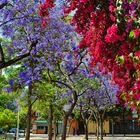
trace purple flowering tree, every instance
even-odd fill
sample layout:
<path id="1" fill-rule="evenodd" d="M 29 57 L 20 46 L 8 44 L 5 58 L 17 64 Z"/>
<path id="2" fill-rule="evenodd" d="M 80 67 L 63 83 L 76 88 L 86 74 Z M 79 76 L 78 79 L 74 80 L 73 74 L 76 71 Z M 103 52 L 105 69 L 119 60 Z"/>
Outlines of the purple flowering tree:
<path id="1" fill-rule="evenodd" d="M 25 37 L 26 38 L 28 38 L 21 34 L 20 34 L 19 30 L 21 30 L 24 25 L 28 26 L 27 23 L 28 21 L 28 24 L 32 22 L 31 19 L 33 11 L 26 9 L 25 11 L 25 8 L 24 10 L 26 3 L 31 10 L 31 5 L 33 6 L 33 4 L 28 4 L 27 1 L 23 2 L 22 3 L 18 1 L 14 1 L 2 0 L 0 3 L 0 11 L 1 15 L 0 24 L 0 29 L 2 37 L 8 38 L 6 43 L 0 42 L 0 69 L 7 67 L 16 63 L 17 62 L 30 55 L 30 51 L 33 46 L 35 46 L 35 42 L 30 42 L 28 45 L 28 47 L 20 41 Z M 12 53 L 12 56 L 7 58 L 8 55 L 11 55 Z M 27 40 L 28 39 L 25 39 L 25 42 L 23 41 L 25 44 Z M 38 5 L 34 5 L 35 7 Z"/>
<path id="2" fill-rule="evenodd" d="M 97 139 L 99 140 L 99 132 L 100 134 L 100 140 L 103 140 L 103 124 L 104 118 L 106 111 L 112 108 L 114 104 L 115 100 L 115 97 L 118 90 L 117 86 L 112 83 L 110 79 L 110 75 L 108 74 L 105 75 L 97 71 L 96 74 L 92 75 L 91 79 L 93 80 L 93 78 L 97 81 L 96 85 L 93 85 L 97 87 L 95 88 L 92 87 L 92 86 L 88 89 L 84 95 L 80 97 L 77 106 L 77 108 L 79 108 L 82 120 L 83 120 L 85 128 L 86 140 L 88 140 L 88 127 L 87 129 L 88 122 L 91 118 L 93 115 L 97 125 L 96 127 L 97 131 Z"/>
<path id="3" fill-rule="evenodd" d="M 47 77 L 48 81 L 54 83 L 61 88 L 64 88 L 68 99 L 66 104 L 70 104 L 68 110 L 64 110 L 64 127 L 62 136 L 62 140 L 66 140 L 66 132 L 67 120 L 75 106 L 79 97 L 86 92 L 89 87 L 87 83 L 81 85 L 81 89 L 79 84 L 86 76 L 86 70 L 84 62 L 87 60 L 84 60 L 86 52 L 82 51 L 76 49 L 76 36 L 74 33 L 74 31 L 69 24 L 64 23 L 61 19 L 62 14 L 55 9 L 50 10 L 51 17 L 48 26 L 44 28 L 40 26 L 41 17 L 38 14 L 38 5 L 35 1 L 27 0 L 21 1 L 17 0 L 15 1 L 2 1 L 0 4 L 0 11 L 1 15 L 0 26 L 0 30 L 3 36 L 7 38 L 7 42 L 5 43 L 1 42 L 0 49 L 0 69 L 1 69 L 16 63 L 20 66 L 22 70 L 18 76 L 20 83 L 23 87 L 28 86 L 28 106 L 27 125 L 27 129 L 26 140 L 29 140 L 30 134 L 31 113 L 32 105 L 31 99 L 34 95 L 33 91 L 34 83 L 42 80 L 44 73 L 47 73 Z M 17 63 L 22 59 L 22 63 Z"/>
<path id="4" fill-rule="evenodd" d="M 41 44 L 43 46 L 44 43 L 48 43 L 48 39 L 45 38 L 49 37 L 44 33 L 49 29 L 43 28 L 41 26 L 41 18 L 38 14 L 38 9 L 39 5 L 38 1 L 34 1 L 28 0 L 23 1 L 15 0 L 17 1 L 7 0 L 4 0 L 0 1 L 0 14 L 1 12 L 0 21 L 0 33 L 2 37 L 7 39 L 5 43 L 2 42 L 4 41 L 0 41 L 0 69 L 13 65 L 23 59 L 30 56 L 31 54 L 32 49 L 36 47 L 37 44 Z M 55 14 L 52 16 L 52 20 L 54 17 L 53 27 L 55 24 L 56 19 L 60 16 L 59 14 Z M 44 41 L 40 40 L 40 36 L 44 36 Z M 60 9 L 56 7 L 55 12 L 59 10 Z M 64 23 L 60 22 L 62 28 L 64 24 Z M 56 25 L 55 30 L 56 32 L 57 27 Z M 69 31 L 68 27 L 66 31 Z M 66 33 L 64 32 L 63 36 Z"/>
<path id="5" fill-rule="evenodd" d="M 75 50 L 75 47 L 71 47 L 73 48 L 69 51 L 69 53 L 66 52 L 62 53 L 66 55 L 65 56 L 61 61 L 57 59 L 57 62 L 55 59 L 55 69 L 51 70 L 52 69 L 48 69 L 48 75 L 50 82 L 53 82 L 54 84 L 62 89 L 64 89 L 62 93 L 55 96 L 59 96 L 59 97 L 63 102 L 63 127 L 62 140 L 65 140 L 66 138 L 66 131 L 68 118 L 71 114 L 76 104 L 79 97 L 80 96 L 85 92 L 87 84 L 83 85 L 83 88 L 82 85 L 79 83 L 84 80 L 85 76 L 84 73 L 81 72 L 83 69 L 85 72 L 84 59 L 86 52 L 81 53 L 79 50 Z M 53 77 L 52 74 L 52 73 L 56 75 L 58 77 Z M 80 86 L 82 87 L 79 87 Z"/>
<path id="6" fill-rule="evenodd" d="M 39 6 L 37 2 L 29 0 L 21 1 L 17 0 L 15 1 L 2 1 L 0 4 L 1 19 L 0 22 L 0 28 L 2 36 L 8 39 L 5 43 L 1 42 L 0 49 L 0 69 L 7 67 L 14 64 L 20 66 L 22 71 L 19 74 L 18 78 L 22 87 L 28 86 L 28 106 L 27 125 L 27 129 L 26 140 L 28 140 L 30 136 L 31 111 L 32 105 L 31 99 L 33 95 L 33 91 L 34 83 L 41 80 L 42 76 L 41 74 L 45 72 L 45 70 L 55 70 L 55 65 L 63 60 L 68 51 L 68 47 L 74 46 L 73 40 L 74 40 L 73 34 L 73 30 L 69 24 L 65 24 L 61 19 L 61 14 L 57 9 L 53 9 L 51 13 L 51 18 L 49 24 L 46 28 L 41 27 L 40 20 L 41 22 L 41 18 L 38 14 L 37 10 Z M 20 61 L 21 59 L 23 63 L 16 63 Z M 75 71 L 74 69 L 72 73 Z M 11 90 L 11 88 L 8 89 Z"/>

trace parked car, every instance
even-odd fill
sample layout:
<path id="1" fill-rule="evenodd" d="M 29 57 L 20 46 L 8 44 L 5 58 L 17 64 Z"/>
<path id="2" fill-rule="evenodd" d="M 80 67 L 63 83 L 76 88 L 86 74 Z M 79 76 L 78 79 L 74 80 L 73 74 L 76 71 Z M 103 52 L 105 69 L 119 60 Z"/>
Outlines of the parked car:
<path id="1" fill-rule="evenodd" d="M 9 131 L 9 133 L 16 133 L 17 128 L 11 128 Z"/>
<path id="2" fill-rule="evenodd" d="M 24 133 L 25 130 L 21 129 L 19 129 L 19 133 Z"/>
<path id="3" fill-rule="evenodd" d="M 11 128 L 9 131 L 9 133 L 16 133 L 17 132 L 17 128 Z M 18 133 L 19 132 L 20 133 L 24 133 L 24 130 L 23 129 L 19 129 Z"/>
<path id="4" fill-rule="evenodd" d="M 4 134 L 4 132 L 3 128 L 0 128 L 0 134 Z"/>

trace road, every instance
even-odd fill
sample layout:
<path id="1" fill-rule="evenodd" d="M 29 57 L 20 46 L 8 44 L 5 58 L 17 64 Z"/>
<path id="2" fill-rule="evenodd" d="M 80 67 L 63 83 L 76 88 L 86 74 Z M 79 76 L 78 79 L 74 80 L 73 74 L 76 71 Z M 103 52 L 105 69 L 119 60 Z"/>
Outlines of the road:
<path id="1" fill-rule="evenodd" d="M 104 137 L 104 140 L 140 140 L 140 135 L 138 136 L 131 136 L 133 135 L 125 137 L 123 136 L 114 136 L 116 137 L 108 136 Z M 42 135 L 40 134 L 36 135 L 38 134 L 31 134 L 31 136 L 30 140 L 47 140 L 48 136 L 47 135 L 43 135 L 42 133 Z M 85 140 L 84 137 L 84 135 L 79 135 L 81 136 L 70 136 L 65 139 L 67 140 Z M 96 139 L 95 135 L 89 135 L 89 140 L 96 140 Z M 25 138 L 19 138 L 19 140 L 25 140 Z M 57 140 L 61 140 L 60 136 L 59 138 L 58 136 Z"/>

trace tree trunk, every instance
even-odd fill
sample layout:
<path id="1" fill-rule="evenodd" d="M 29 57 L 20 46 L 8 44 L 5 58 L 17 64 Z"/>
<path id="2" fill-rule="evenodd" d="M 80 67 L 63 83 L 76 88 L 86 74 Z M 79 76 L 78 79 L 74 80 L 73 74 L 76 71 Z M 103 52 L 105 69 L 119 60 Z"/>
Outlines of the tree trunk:
<path id="1" fill-rule="evenodd" d="M 52 140 L 52 127 L 53 113 L 52 104 L 50 104 L 49 109 L 48 124 L 49 122 L 48 127 L 48 140 Z"/>
<path id="2" fill-rule="evenodd" d="M 24 135 L 23 135 L 25 138 L 26 128 L 24 128 L 24 129 Z"/>
<path id="3" fill-rule="evenodd" d="M 85 139 L 88 140 L 88 126 L 87 125 L 89 124 L 85 123 L 84 125 L 85 129 Z"/>
<path id="4" fill-rule="evenodd" d="M 64 117 L 63 127 L 62 138 L 61 140 L 66 140 L 66 137 L 67 125 L 68 116 L 66 114 Z"/>
<path id="5" fill-rule="evenodd" d="M 27 98 L 28 102 L 28 111 L 26 125 L 26 135 L 25 140 L 30 140 L 30 134 L 31 120 L 31 114 L 32 106 L 31 101 L 32 89 L 32 85 L 29 85 L 28 100 Z"/>
<path id="6" fill-rule="evenodd" d="M 55 120 L 53 125 L 54 127 L 54 135 L 53 133 L 54 137 L 54 140 L 56 140 L 56 134 L 57 136 L 56 131 L 57 128 L 56 127 L 56 122 Z"/>
<path id="7" fill-rule="evenodd" d="M 100 140 L 103 140 L 103 121 L 104 120 L 100 119 Z"/>
<path id="8" fill-rule="evenodd" d="M 96 130 L 96 136 L 97 140 L 99 140 L 99 120 L 95 122 L 97 123 Z"/>
<path id="9" fill-rule="evenodd" d="M 66 140 L 67 124 L 68 118 L 69 116 L 72 112 L 77 102 L 78 97 L 77 96 L 77 92 L 75 91 L 73 91 L 74 101 L 67 112 L 65 112 L 63 124 L 63 128 L 62 137 L 61 136 L 62 139 L 60 140 Z"/>

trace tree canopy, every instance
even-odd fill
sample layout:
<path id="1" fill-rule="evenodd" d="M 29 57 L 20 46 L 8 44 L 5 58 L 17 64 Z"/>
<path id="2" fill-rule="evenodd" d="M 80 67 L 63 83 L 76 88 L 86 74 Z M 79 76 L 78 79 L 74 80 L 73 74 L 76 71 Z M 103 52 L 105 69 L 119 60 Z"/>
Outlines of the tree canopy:
<path id="1" fill-rule="evenodd" d="M 132 0 L 119 0 L 121 1 L 113 0 L 98 1 L 94 0 L 79 0 L 81 1 L 73 0 L 64 0 L 65 4 L 64 9 L 65 14 L 69 14 L 70 12 L 74 11 L 73 18 L 72 16 L 71 25 L 75 26 L 75 31 L 82 36 L 82 38 L 79 44 L 79 48 L 84 48 L 88 50 L 90 54 L 91 60 L 90 66 L 91 68 L 96 65 L 98 65 L 100 70 L 104 73 L 110 72 L 112 74 L 112 78 L 115 83 L 119 85 L 120 91 L 117 96 L 121 104 L 128 104 L 133 109 L 139 110 L 139 104 L 140 88 L 139 84 L 140 74 L 140 66 L 139 62 L 140 56 L 139 46 L 140 38 L 140 30 L 139 26 L 140 22 L 139 17 L 139 0 L 130 1 Z M 55 7 L 52 3 L 56 0 L 46 1 L 40 5 L 40 14 L 43 18 L 49 15 L 48 12 L 50 8 Z M 44 8 L 48 9 L 47 13 L 44 12 Z"/>

